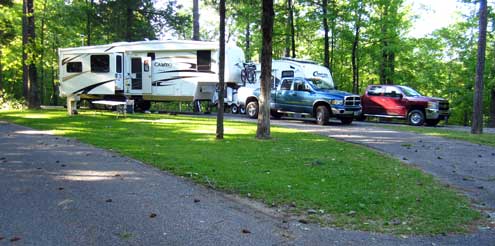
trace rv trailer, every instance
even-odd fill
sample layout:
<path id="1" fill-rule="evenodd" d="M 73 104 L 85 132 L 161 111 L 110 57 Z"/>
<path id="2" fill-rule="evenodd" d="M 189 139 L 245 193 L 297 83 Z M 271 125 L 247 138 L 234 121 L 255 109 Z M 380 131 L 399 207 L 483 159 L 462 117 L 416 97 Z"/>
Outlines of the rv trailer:
<path id="1" fill-rule="evenodd" d="M 329 85 L 334 85 L 331 74 L 328 68 L 320 65 L 313 61 L 293 58 L 284 57 L 279 60 L 272 60 L 272 88 L 276 88 L 281 81 L 286 78 L 296 77 L 300 77 L 308 79 L 313 79 L 315 78 L 326 81 Z M 256 71 L 256 78 L 254 82 L 250 84 L 248 83 L 238 88 L 235 95 L 236 107 L 240 108 L 239 112 L 244 112 L 244 110 L 246 99 L 254 95 L 254 91 L 260 88 L 260 83 L 261 67 L 258 63 Z"/>
<path id="2" fill-rule="evenodd" d="M 219 46 L 217 42 L 188 41 L 183 40 L 122 42 L 103 45 L 59 49 L 60 91 L 60 96 L 67 98 L 69 112 L 75 109 L 75 103 L 79 100 L 110 100 L 119 101 L 134 100 L 136 108 L 148 111 L 151 101 L 211 101 L 215 93 L 218 82 L 218 52 Z M 229 45 L 226 50 L 226 56 L 225 79 L 226 83 L 238 83 L 240 76 L 241 65 L 244 60 L 244 54 L 240 48 Z"/>

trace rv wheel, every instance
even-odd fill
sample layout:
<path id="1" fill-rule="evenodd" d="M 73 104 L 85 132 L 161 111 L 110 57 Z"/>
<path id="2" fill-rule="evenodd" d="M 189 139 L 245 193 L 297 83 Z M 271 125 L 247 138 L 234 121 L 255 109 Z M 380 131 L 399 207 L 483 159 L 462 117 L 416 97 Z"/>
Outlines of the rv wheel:
<path id="1" fill-rule="evenodd" d="M 236 114 L 240 113 L 239 112 L 239 108 L 236 104 L 232 104 L 231 107 L 231 113 Z"/>

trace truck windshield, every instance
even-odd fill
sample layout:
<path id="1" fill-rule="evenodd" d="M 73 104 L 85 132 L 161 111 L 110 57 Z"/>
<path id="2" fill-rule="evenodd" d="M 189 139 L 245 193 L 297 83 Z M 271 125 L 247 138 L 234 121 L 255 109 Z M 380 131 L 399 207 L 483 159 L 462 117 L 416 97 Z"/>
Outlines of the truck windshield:
<path id="1" fill-rule="evenodd" d="M 311 79 L 306 79 L 308 80 L 310 84 L 312 84 L 315 89 L 320 90 L 332 90 L 334 89 L 334 85 L 331 82 L 320 79 L 314 78 L 309 78 Z"/>
<path id="2" fill-rule="evenodd" d="M 423 96 L 420 93 L 409 87 L 405 86 L 399 86 L 405 95 L 411 97 L 418 97 Z"/>

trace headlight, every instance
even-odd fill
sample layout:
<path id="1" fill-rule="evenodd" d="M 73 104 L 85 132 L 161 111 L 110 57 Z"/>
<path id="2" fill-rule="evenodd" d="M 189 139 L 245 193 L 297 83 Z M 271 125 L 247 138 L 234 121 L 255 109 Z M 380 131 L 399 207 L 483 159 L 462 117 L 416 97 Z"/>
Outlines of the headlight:
<path id="1" fill-rule="evenodd" d="M 334 99 L 330 101 L 331 105 L 342 105 L 343 104 L 343 100 Z"/>
<path id="2" fill-rule="evenodd" d="M 439 103 L 437 102 L 428 102 L 428 108 L 434 109 L 438 109 L 439 107 Z"/>

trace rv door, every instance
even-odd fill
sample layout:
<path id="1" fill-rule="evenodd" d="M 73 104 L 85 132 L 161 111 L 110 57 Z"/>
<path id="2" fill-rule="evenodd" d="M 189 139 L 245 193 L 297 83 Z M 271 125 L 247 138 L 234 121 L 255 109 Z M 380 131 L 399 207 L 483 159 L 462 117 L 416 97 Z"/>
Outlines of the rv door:
<path id="1" fill-rule="evenodd" d="M 123 53 L 115 53 L 114 55 L 116 63 L 115 61 L 115 65 L 116 66 L 115 73 L 115 82 L 116 80 L 115 86 L 115 90 L 118 91 L 123 91 L 124 89 L 124 78 L 123 76 L 124 72 Z"/>
<path id="2" fill-rule="evenodd" d="M 129 74 L 131 82 L 130 85 L 130 94 L 151 94 L 151 58 L 142 56 L 129 56 L 130 62 L 130 72 Z"/>

